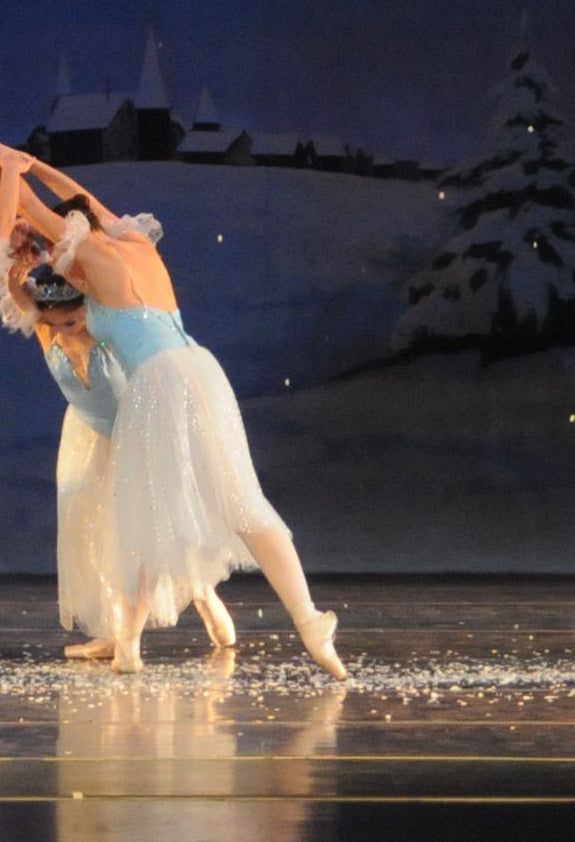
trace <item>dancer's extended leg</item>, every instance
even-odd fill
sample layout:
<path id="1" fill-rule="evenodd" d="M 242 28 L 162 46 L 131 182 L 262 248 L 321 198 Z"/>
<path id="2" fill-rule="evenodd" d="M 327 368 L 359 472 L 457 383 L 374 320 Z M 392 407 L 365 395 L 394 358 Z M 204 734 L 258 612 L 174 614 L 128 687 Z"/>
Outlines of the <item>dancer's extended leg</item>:
<path id="1" fill-rule="evenodd" d="M 331 611 L 323 613 L 317 610 L 312 600 L 298 554 L 288 534 L 280 530 L 269 530 L 261 533 L 242 533 L 242 539 L 259 565 L 270 584 L 291 616 L 307 650 L 314 660 L 324 669 L 338 679 L 344 679 L 347 673 L 336 652 L 333 643 L 337 622 L 337 616 Z"/>

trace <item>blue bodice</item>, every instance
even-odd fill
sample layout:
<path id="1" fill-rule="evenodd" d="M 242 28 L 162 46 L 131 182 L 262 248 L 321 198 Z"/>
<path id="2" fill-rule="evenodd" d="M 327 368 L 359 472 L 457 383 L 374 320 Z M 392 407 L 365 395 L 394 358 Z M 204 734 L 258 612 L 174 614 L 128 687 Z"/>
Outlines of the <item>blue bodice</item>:
<path id="1" fill-rule="evenodd" d="M 185 334 L 179 311 L 169 312 L 143 305 L 138 307 L 116 308 L 109 307 L 89 298 L 87 305 L 87 328 L 97 341 L 103 341 L 108 344 L 128 375 L 132 374 L 138 366 L 159 352 L 167 349 L 196 344 L 194 340 Z"/>
<path id="2" fill-rule="evenodd" d="M 110 437 L 116 414 L 118 400 L 126 384 L 126 379 L 121 367 L 105 345 L 97 344 L 92 347 L 89 354 L 88 374 L 90 386 L 86 386 L 75 372 L 74 368 L 62 347 L 56 343 L 52 343 L 44 355 L 49 369 L 65 398 L 75 409 L 87 425 L 100 434 Z"/>

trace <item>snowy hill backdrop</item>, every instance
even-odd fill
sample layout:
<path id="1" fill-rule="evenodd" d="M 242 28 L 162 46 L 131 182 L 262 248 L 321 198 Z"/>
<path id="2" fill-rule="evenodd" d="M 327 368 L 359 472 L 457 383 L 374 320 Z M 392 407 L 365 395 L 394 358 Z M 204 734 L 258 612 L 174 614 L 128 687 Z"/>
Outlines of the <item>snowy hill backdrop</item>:
<path id="1" fill-rule="evenodd" d="M 286 378 L 294 388 L 312 385 L 389 353 L 389 335 L 399 312 L 398 291 L 405 279 L 445 239 L 448 216 L 440 206 L 434 186 L 290 169 L 194 166 L 171 163 L 149 164 L 113 164 L 76 169 L 80 181 L 98 190 L 110 206 L 128 212 L 151 209 L 164 224 L 165 236 L 159 247 L 172 271 L 189 332 L 215 352 L 241 395 L 283 390 Z"/>
<path id="2" fill-rule="evenodd" d="M 154 211 L 167 230 L 160 249 L 173 273 L 188 330 L 218 355 L 240 395 L 246 424 L 264 489 L 294 530 L 307 570 L 384 571 L 569 571 L 573 554 L 573 493 L 575 425 L 568 423 L 574 404 L 571 387 L 575 356 L 569 347 L 509 360 L 485 368 L 476 352 L 426 357 L 349 375 L 350 370 L 375 363 L 389 352 L 391 332 L 402 311 L 398 292 L 453 234 L 455 222 L 432 185 L 303 171 L 197 166 L 173 163 L 117 164 L 77 168 L 72 173 L 118 212 Z M 45 368 L 37 343 L 1 332 L 0 407 L 0 572 L 55 572 L 54 464 L 63 403 Z"/>

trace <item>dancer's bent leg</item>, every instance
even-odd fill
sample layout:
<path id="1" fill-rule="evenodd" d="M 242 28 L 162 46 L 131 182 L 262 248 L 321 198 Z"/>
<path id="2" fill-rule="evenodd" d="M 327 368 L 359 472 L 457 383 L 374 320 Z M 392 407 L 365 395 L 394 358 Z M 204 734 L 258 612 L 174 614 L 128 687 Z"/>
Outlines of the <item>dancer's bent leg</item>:
<path id="1" fill-rule="evenodd" d="M 140 672 L 143 666 L 140 654 L 140 647 L 141 635 L 149 615 L 149 608 L 143 599 L 136 605 L 131 604 L 124 597 L 122 614 L 123 622 L 114 646 L 114 658 L 111 668 L 118 672 L 127 673 Z M 224 604 L 218 597 L 213 588 L 207 588 L 204 600 L 195 600 L 195 605 L 203 620 L 209 635 L 217 647 L 232 646 L 235 642 L 235 631 L 233 622 Z"/>
<path id="2" fill-rule="evenodd" d="M 276 529 L 258 533 L 242 533 L 241 537 L 274 590 L 291 616 L 296 627 L 308 652 L 317 663 L 336 678 L 344 679 L 347 673 L 336 652 L 333 643 L 337 622 L 337 616 L 331 611 L 323 613 L 317 610 L 312 600 L 299 557 L 291 539 L 286 532 Z"/>
<path id="3" fill-rule="evenodd" d="M 210 638 L 216 647 L 220 647 L 233 646 L 236 641 L 236 637 L 234 625 L 225 605 L 217 595 L 213 588 L 206 588 L 204 599 L 198 599 L 194 600 L 194 604 L 198 612 L 202 618 L 208 634 Z"/>

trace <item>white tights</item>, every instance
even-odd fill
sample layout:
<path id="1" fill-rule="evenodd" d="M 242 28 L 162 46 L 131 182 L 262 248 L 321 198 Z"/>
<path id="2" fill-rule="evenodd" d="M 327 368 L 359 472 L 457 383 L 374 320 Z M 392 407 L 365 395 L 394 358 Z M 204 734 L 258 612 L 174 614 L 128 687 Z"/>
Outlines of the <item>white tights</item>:
<path id="1" fill-rule="evenodd" d="M 112 665 L 120 671 L 137 671 L 141 668 L 140 653 L 140 645 L 141 635 L 149 615 L 149 608 L 143 600 L 134 605 L 130 603 L 127 599 L 123 599 L 122 614 L 123 620 L 122 625 L 115 643 L 115 657 Z"/>
<path id="2" fill-rule="evenodd" d="M 319 614 L 312 600 L 299 557 L 290 536 L 282 530 L 275 529 L 259 533 L 242 533 L 241 537 L 250 552 L 296 625 L 307 622 Z M 149 613 L 147 606 L 142 602 L 134 606 L 125 601 L 123 614 L 124 622 L 117 643 L 121 647 L 126 659 L 139 659 L 139 641 Z"/>
<path id="3" fill-rule="evenodd" d="M 273 529 L 260 533 L 243 533 L 241 537 L 271 586 L 275 591 L 296 625 L 311 619 L 319 613 L 314 606 L 298 554 L 290 537 L 285 531 Z"/>

